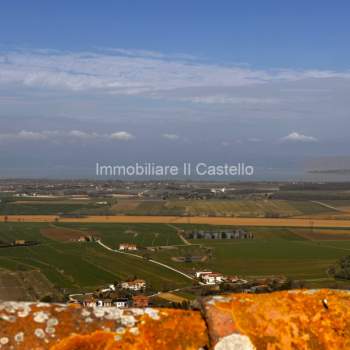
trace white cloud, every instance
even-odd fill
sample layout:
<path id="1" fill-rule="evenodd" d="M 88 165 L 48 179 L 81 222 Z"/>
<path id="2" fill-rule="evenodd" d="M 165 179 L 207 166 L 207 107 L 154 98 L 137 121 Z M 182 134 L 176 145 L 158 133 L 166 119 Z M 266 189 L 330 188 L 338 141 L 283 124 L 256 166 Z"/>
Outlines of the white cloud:
<path id="1" fill-rule="evenodd" d="M 125 131 L 116 132 L 111 134 L 101 134 L 94 132 L 88 132 L 79 130 L 75 130 L 61 131 L 53 130 L 33 131 L 21 130 L 21 131 L 9 133 L 0 133 L 0 141 L 50 141 L 54 142 L 63 141 L 87 141 L 97 139 L 106 140 L 110 139 L 119 140 L 129 140 L 135 137 L 129 133 Z"/>
<path id="2" fill-rule="evenodd" d="M 14 140 L 35 141 L 41 140 L 45 140 L 49 137 L 49 133 L 47 131 L 39 132 L 33 131 L 21 130 L 21 131 L 13 133 L 1 133 L 0 136 L 0 140 L 10 140 L 8 141 Z"/>
<path id="3" fill-rule="evenodd" d="M 110 138 L 114 140 L 117 140 L 126 141 L 130 140 L 134 138 L 134 136 L 128 132 L 124 131 L 118 131 L 120 132 L 115 132 L 110 135 Z"/>
<path id="4" fill-rule="evenodd" d="M 189 62 L 185 60 L 179 59 L 175 56 L 169 57 L 160 53 L 137 50 L 112 49 L 106 52 L 66 52 L 42 50 L 19 50 L 0 53 L 0 86 L 6 86 L 13 85 L 31 88 L 60 89 L 78 91 L 97 90 L 109 94 L 134 95 L 145 95 L 151 97 L 161 97 L 164 92 L 179 89 L 188 89 L 211 88 L 213 92 L 204 97 L 198 96 L 195 92 L 188 99 L 198 103 L 262 104 L 273 104 L 279 102 L 275 98 L 239 97 L 226 94 L 217 95 L 214 90 L 220 87 L 232 87 L 249 86 L 274 82 L 291 82 L 306 79 L 350 78 L 350 73 L 333 71 L 280 69 L 271 70 L 253 69 L 247 67 L 210 64 L 193 59 Z"/>
<path id="5" fill-rule="evenodd" d="M 68 131 L 68 135 L 74 138 L 83 139 L 88 139 L 95 138 L 99 136 L 97 133 L 90 133 L 78 130 L 73 130 L 69 132 Z"/>
<path id="6" fill-rule="evenodd" d="M 178 140 L 179 138 L 180 137 L 176 134 L 165 133 L 163 135 L 162 133 L 162 137 L 165 139 L 170 140 Z"/>
<path id="7" fill-rule="evenodd" d="M 239 97 L 233 96 L 231 97 L 227 95 L 210 95 L 206 96 L 201 96 L 185 98 L 183 99 L 197 103 L 210 104 L 231 104 L 254 105 L 271 105 L 278 104 L 280 101 L 276 98 L 267 98 L 245 97 Z"/>
<path id="8" fill-rule="evenodd" d="M 317 138 L 316 138 L 312 136 L 308 136 L 297 132 L 293 132 L 288 135 L 282 138 L 282 141 L 289 142 L 317 142 Z"/>

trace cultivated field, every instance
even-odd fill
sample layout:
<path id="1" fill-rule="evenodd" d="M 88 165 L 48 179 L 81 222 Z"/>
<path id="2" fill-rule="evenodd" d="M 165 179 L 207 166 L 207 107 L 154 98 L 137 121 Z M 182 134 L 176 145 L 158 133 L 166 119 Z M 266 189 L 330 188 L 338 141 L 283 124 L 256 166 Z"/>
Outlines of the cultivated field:
<path id="1" fill-rule="evenodd" d="M 284 275 L 293 279 L 305 281 L 306 285 L 314 287 L 331 286 L 335 284 L 334 279 L 327 275 L 327 270 L 339 257 L 350 254 L 350 230 L 340 230 L 341 234 L 337 235 L 336 229 L 326 229 L 310 231 L 302 228 L 281 228 L 247 227 L 245 229 L 254 233 L 255 240 L 194 240 L 190 241 L 197 246 L 180 247 L 177 252 L 171 251 L 158 251 L 153 254 L 155 258 L 175 267 L 188 271 L 192 269 L 197 270 L 208 269 L 225 273 L 250 277 L 274 275 Z M 173 257 L 177 255 L 191 256 L 200 254 L 207 255 L 208 259 L 203 262 L 199 261 L 190 263 L 174 261 Z M 181 225 L 181 229 L 190 230 L 195 229 L 195 225 Z M 211 229 L 202 226 L 199 229 Z"/>
<path id="2" fill-rule="evenodd" d="M 112 208 L 116 214 L 135 215 L 141 215 L 146 216 L 151 215 L 202 216 L 235 217 L 264 217 L 268 216 L 291 217 L 305 215 L 310 215 L 329 212 L 334 210 L 310 201 L 293 201 L 268 199 L 264 200 L 249 200 L 245 199 L 229 200 L 141 200 L 133 199 L 131 200 L 120 200 Z"/>
<path id="3" fill-rule="evenodd" d="M 51 214 L 56 215 L 107 215 L 176 216 L 205 216 L 228 217 L 291 217 L 316 215 L 325 214 L 332 214 L 338 210 L 321 205 L 317 201 L 299 200 L 257 199 L 244 199 L 218 200 L 214 199 L 208 200 L 152 200 L 130 199 L 95 199 L 87 198 L 83 200 L 79 199 L 59 198 L 44 199 L 26 198 L 25 199 L 4 201 L 0 203 L 0 214 L 7 215 L 47 215 Z"/>
<path id="4" fill-rule="evenodd" d="M 57 220 L 61 223 L 123 223 L 138 224 L 142 223 L 157 224 L 192 224 L 240 226 L 252 226 L 275 227 L 317 227 L 340 228 L 350 228 L 350 220 L 338 220 L 298 218 L 242 218 L 220 217 L 187 217 L 163 216 L 90 216 L 75 218 L 62 218 L 52 215 L 11 215 L 7 216 L 0 216 L 0 221 L 17 222 L 36 222 L 51 223 Z"/>
<path id="5" fill-rule="evenodd" d="M 224 273 L 251 277 L 265 275 L 282 274 L 295 279 L 306 280 L 309 286 L 331 286 L 335 281 L 327 275 L 326 270 L 339 258 L 350 253 L 350 229 L 322 228 L 275 227 L 245 226 L 244 228 L 254 233 L 255 238 L 251 240 L 192 240 L 188 246 L 177 236 L 177 228 L 187 231 L 195 229 L 219 229 L 221 226 L 188 224 L 177 224 L 97 223 L 93 222 L 77 223 L 56 222 L 54 227 L 47 223 L 28 223 L 9 222 L 0 224 L 0 240 L 6 243 L 17 239 L 36 240 L 40 242 L 38 246 L 22 247 L 0 248 L 0 269 L 20 273 L 34 272 L 45 276 L 51 282 L 46 287 L 48 293 L 54 285 L 63 293 L 90 291 L 116 281 L 135 276 L 145 279 L 153 290 L 168 290 L 189 286 L 193 283 L 177 273 L 143 259 L 108 251 L 95 242 L 75 242 L 70 239 L 69 234 L 75 239 L 78 235 L 93 231 L 108 247 L 117 248 L 120 242 L 133 242 L 142 247 L 151 246 L 158 247 L 155 251 L 143 250 L 136 252 L 164 263 L 187 273 L 200 269 L 210 269 Z M 189 263 L 174 257 L 198 257 Z M 15 284 L 7 277 L 2 282 L 9 288 Z M 23 287 L 16 287 L 18 295 L 24 298 Z M 46 286 L 41 282 L 33 278 L 33 284 Z M 2 295 L 11 293 L 11 289 L 6 289 Z M 166 249 L 158 246 L 173 246 Z"/>
<path id="6" fill-rule="evenodd" d="M 48 296 L 52 296 L 55 300 L 59 300 L 62 296 L 53 287 L 53 286 L 49 281 L 39 270 L 25 271 L 12 271 L 0 269 L 0 300 L 7 300 L 11 301 L 16 300 L 26 301 L 39 300 Z"/>
<path id="7" fill-rule="evenodd" d="M 93 242 L 81 243 L 77 242 L 57 241 L 57 236 L 51 238 L 42 235 L 42 231 L 50 227 L 44 223 L 0 223 L 0 240 L 4 242 L 11 242 L 16 239 L 35 240 L 40 241 L 39 246 L 0 248 L 0 268 L 16 271 L 29 271 L 40 270 L 54 286 L 64 288 L 65 292 L 70 292 L 86 290 L 90 291 L 116 281 L 136 276 L 147 280 L 152 289 L 169 289 L 173 286 L 178 287 L 188 285 L 189 281 L 185 278 L 162 267 L 151 263 L 146 260 L 110 252 Z M 116 246 L 120 239 L 117 229 L 111 227 L 104 229 L 99 229 L 97 233 L 106 238 L 106 242 L 110 242 L 111 246 Z M 147 228 L 140 228 L 140 238 L 147 235 L 146 231 L 155 232 L 154 228 L 152 224 Z M 177 239 L 176 231 L 172 229 L 173 236 Z M 169 232 L 170 228 L 166 227 L 163 232 Z M 122 229 L 128 231 L 128 225 Z M 111 241 L 114 234 L 115 241 Z"/>

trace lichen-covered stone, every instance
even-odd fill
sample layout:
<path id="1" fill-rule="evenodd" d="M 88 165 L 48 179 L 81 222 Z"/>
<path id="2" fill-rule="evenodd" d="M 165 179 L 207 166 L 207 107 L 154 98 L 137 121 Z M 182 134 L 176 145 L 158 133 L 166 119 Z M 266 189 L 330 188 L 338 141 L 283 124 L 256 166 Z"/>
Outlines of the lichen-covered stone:
<path id="1" fill-rule="evenodd" d="M 204 348 L 209 344 L 205 324 L 199 312 L 168 309 L 135 309 L 99 308 L 82 308 L 76 305 L 67 305 L 6 302 L 0 305 L 0 349 L 37 350 L 108 350 L 121 349 L 125 350 L 134 349 L 151 350 L 169 349 L 180 350 L 184 349 L 189 350 Z"/>
<path id="2" fill-rule="evenodd" d="M 300 291 L 288 291 L 265 294 L 235 294 L 208 298 L 204 300 L 203 305 L 212 345 L 217 350 L 253 350 L 341 350 L 350 349 L 350 293 L 343 291 L 322 290 L 310 291 Z"/>
<path id="3" fill-rule="evenodd" d="M 170 309 L 157 309 L 153 308 L 137 309 L 97 308 L 85 308 L 75 305 L 68 305 L 8 302 L 0 303 L 0 350 L 135 350 L 197 350 L 201 349 L 230 350 L 341 350 L 350 349 L 350 293 L 343 291 L 319 290 L 299 290 L 261 294 L 234 294 L 207 298 L 202 302 L 207 325 L 200 312 Z M 211 340 L 209 345 L 206 326 Z"/>

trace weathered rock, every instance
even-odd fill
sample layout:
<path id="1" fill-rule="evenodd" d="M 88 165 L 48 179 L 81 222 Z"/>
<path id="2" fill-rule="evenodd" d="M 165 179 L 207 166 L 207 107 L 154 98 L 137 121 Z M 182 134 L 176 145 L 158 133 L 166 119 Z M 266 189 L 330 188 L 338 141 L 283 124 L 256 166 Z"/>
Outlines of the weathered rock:
<path id="1" fill-rule="evenodd" d="M 230 350 L 350 350 L 350 293 L 343 291 L 320 290 L 316 291 L 299 290 L 264 294 L 234 294 L 207 298 L 202 303 L 207 326 L 200 312 L 171 309 L 151 309 L 83 308 L 76 305 L 70 305 L 5 302 L 0 304 L 0 350 L 14 349 L 23 350 L 165 350 L 197 350 L 201 349 Z M 210 349 L 206 326 L 210 337 Z"/>
<path id="2" fill-rule="evenodd" d="M 37 350 L 49 349 L 54 350 L 108 350 L 121 349 L 125 350 L 134 349 L 151 350 L 169 349 L 180 350 L 184 349 L 189 350 L 204 348 L 209 344 L 205 324 L 199 312 L 168 309 L 133 309 L 101 308 L 84 308 L 74 305 L 67 306 L 65 305 L 6 302 L 0 305 L 0 349 Z"/>
<path id="3" fill-rule="evenodd" d="M 343 291 L 320 290 L 314 291 L 300 291 L 292 291 L 278 292 L 267 294 L 235 294 L 208 298 L 204 300 L 203 305 L 212 345 L 215 350 L 293 350 L 297 349 L 308 350 L 337 350 L 350 349 L 350 293 Z"/>

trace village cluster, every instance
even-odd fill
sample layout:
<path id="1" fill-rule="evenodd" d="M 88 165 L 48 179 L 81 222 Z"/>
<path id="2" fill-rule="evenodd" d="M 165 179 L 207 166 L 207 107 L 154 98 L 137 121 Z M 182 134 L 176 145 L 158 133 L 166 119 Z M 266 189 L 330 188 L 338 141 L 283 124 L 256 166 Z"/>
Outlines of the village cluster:
<path id="1" fill-rule="evenodd" d="M 199 271 L 195 273 L 196 280 L 197 279 L 201 284 L 210 285 L 215 285 L 220 284 L 225 282 L 228 283 L 246 283 L 247 281 L 237 276 L 226 276 L 222 274 L 217 272 L 207 271 Z"/>
<path id="2" fill-rule="evenodd" d="M 146 287 L 146 281 L 136 278 L 131 280 L 109 285 L 107 288 L 95 291 L 94 293 L 87 293 L 81 298 L 74 296 L 70 296 L 70 302 L 79 303 L 87 307 L 109 307 L 113 306 L 118 308 L 137 307 L 147 307 L 149 304 L 149 297 L 145 295 Z"/>

